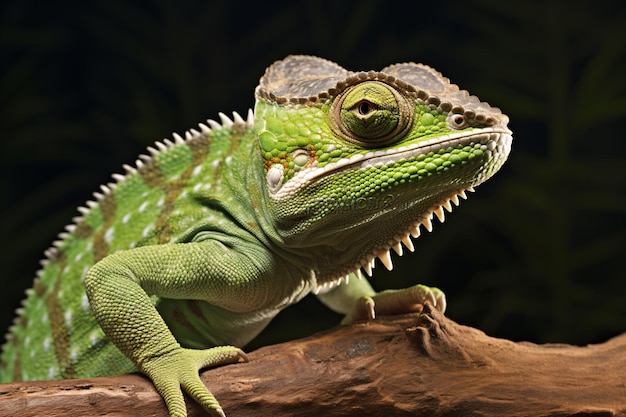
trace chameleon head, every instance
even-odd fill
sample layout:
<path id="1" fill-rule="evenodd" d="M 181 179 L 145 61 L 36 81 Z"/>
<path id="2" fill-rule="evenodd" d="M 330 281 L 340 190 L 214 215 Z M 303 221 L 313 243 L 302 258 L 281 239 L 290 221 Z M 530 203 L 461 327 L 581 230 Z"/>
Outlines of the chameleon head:
<path id="1" fill-rule="evenodd" d="M 391 65 L 379 72 L 350 72 L 330 61 L 310 56 L 291 56 L 269 67 L 256 90 L 255 127 L 264 163 L 269 206 L 277 230 L 286 245 L 292 248 L 316 248 L 315 253 L 332 257 L 333 268 L 325 268 L 323 258 L 318 263 L 317 280 L 329 281 L 372 263 L 375 257 L 388 258 L 389 249 L 401 249 L 400 241 L 412 249 L 409 235 L 418 236 L 421 225 L 430 231 L 433 213 L 443 220 L 443 209 L 451 209 L 451 202 L 458 205 L 458 197 L 490 177 L 500 168 L 509 154 L 512 138 L 507 116 L 459 88 L 430 67 L 411 63 Z"/>

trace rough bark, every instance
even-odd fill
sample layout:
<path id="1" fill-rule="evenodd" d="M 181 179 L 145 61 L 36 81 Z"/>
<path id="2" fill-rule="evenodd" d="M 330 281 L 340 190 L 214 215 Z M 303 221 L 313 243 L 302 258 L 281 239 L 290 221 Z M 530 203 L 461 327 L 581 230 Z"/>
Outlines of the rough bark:
<path id="1" fill-rule="evenodd" d="M 483 332 L 454 322 L 427 306 L 421 314 L 383 317 L 374 321 L 339 327 L 304 339 L 259 349 L 249 354 L 250 362 L 208 370 L 202 373 L 203 379 L 220 401 L 229 417 L 266 415 L 281 416 L 540 416 L 626 416 L 626 333 L 602 344 L 583 347 L 518 343 L 486 336 Z M 167 416 L 165 407 L 149 381 L 140 374 L 106 378 L 5 384 L 0 387 L 0 416 Z M 188 400 L 189 416 L 205 416 L 198 407 Z"/>

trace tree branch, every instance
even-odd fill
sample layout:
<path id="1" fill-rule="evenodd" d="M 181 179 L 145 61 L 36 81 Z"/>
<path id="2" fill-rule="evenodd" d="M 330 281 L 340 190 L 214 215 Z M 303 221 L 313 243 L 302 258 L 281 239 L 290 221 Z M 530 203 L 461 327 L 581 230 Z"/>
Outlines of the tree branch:
<path id="1" fill-rule="evenodd" d="M 203 372 L 202 378 L 219 400 L 229 417 L 267 415 L 284 416 L 449 416 L 453 415 L 498 416 L 626 416 L 626 333 L 602 344 L 579 347 L 564 345 L 537 345 L 524 342 L 518 343 L 489 337 L 479 330 L 457 324 L 427 305 L 421 314 L 378 318 L 374 321 L 339 327 L 304 339 L 262 348 L 250 353 L 250 363 L 225 366 Z M 0 386 L 0 415 L 46 416 L 167 416 L 166 409 L 149 380 L 137 374 L 114 377 L 76 380 L 15 383 Z M 189 416 L 206 416 L 192 401 L 188 400 Z"/>

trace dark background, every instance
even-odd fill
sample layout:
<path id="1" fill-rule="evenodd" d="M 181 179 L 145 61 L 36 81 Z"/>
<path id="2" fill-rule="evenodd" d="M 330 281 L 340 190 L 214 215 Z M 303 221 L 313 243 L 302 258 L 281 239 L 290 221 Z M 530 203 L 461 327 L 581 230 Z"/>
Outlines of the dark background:
<path id="1" fill-rule="evenodd" d="M 92 192 L 157 139 L 191 128 L 220 111 L 245 113 L 253 104 L 253 91 L 266 66 L 291 53 L 313 54 L 329 58 L 352 70 L 379 69 L 392 62 L 417 61 L 436 67 L 454 82 L 509 114 L 515 139 L 508 164 L 442 224 L 415 242 L 416 253 L 393 260 L 396 268 L 391 275 L 379 266 L 372 281 L 378 289 L 407 286 L 418 282 L 441 287 L 448 294 L 450 318 L 496 336 L 538 342 L 594 343 L 626 331 L 626 277 L 624 266 L 626 239 L 626 163 L 626 12 L 623 1 L 466 1 L 394 3 L 390 1 L 240 2 L 231 1 L 153 2 L 150 6 L 121 0 L 69 1 L 5 1 L 0 7 L 1 82 L 0 87 L 0 242 L 0 328 L 7 328 L 25 288 L 30 286 L 43 253 Z M 259 344 L 303 335 L 332 326 L 338 319 L 311 298 L 281 314 Z"/>

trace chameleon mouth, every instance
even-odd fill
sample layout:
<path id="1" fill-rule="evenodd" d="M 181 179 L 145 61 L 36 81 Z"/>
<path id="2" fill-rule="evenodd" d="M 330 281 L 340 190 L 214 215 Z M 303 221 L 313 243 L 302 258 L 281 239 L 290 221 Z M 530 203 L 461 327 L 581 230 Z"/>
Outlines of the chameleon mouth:
<path id="1" fill-rule="evenodd" d="M 474 192 L 473 186 L 480 184 L 488 178 L 491 174 L 478 175 L 471 185 L 462 186 L 437 200 L 404 230 L 396 234 L 384 244 L 365 254 L 350 267 L 327 276 L 317 276 L 317 285 L 312 292 L 316 294 L 327 291 L 343 283 L 348 283 L 351 273 L 360 279 L 364 273 L 371 278 L 377 259 L 389 270 L 393 269 L 391 254 L 392 249 L 398 256 L 403 256 L 403 246 L 413 253 L 414 249 L 412 240 L 420 236 L 422 228 L 430 232 L 433 228 L 433 220 L 435 216 L 442 224 L 445 220 L 445 211 L 451 212 L 453 207 L 459 205 L 461 199 L 467 199 L 467 192 Z M 337 161 L 326 172 L 359 167 L 366 167 L 381 164 L 393 163 L 428 153 L 472 143 L 479 144 L 481 150 L 488 152 L 501 161 L 495 164 L 502 164 L 509 154 L 512 138 L 512 132 L 505 128 L 487 128 L 475 133 L 452 134 L 432 141 L 385 151 L 374 151 L 363 155 L 359 158 L 351 158 L 347 162 Z M 316 176 L 324 175 L 318 172 Z"/>

